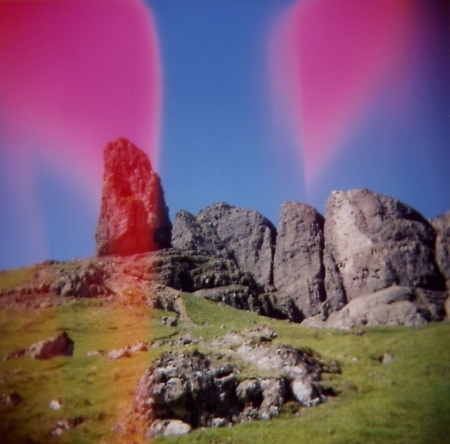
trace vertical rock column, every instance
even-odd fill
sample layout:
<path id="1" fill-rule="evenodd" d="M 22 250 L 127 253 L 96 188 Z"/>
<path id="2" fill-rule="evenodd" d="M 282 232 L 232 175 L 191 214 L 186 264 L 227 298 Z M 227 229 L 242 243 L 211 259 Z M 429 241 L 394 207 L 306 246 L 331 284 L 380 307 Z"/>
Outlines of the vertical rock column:
<path id="1" fill-rule="evenodd" d="M 308 205 L 292 202 L 284 202 L 281 209 L 274 260 L 274 284 L 278 289 L 282 300 L 292 301 L 303 318 L 318 314 L 323 312 L 323 304 L 326 299 L 324 284 L 324 272 L 323 259 L 324 237 L 323 233 L 324 219 L 314 208 Z"/>
<path id="2" fill-rule="evenodd" d="M 124 256 L 148 252 L 170 247 L 171 225 L 159 176 L 153 170 L 146 154 L 126 139 L 121 138 L 113 142 L 107 144 L 104 149 L 104 172 L 101 209 L 95 237 L 98 256 L 111 255 L 119 255 Z"/>

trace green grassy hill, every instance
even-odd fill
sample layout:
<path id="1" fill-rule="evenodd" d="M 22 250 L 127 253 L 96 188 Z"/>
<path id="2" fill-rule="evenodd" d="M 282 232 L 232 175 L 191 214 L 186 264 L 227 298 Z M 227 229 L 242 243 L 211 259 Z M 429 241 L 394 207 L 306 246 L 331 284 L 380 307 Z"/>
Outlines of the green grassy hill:
<path id="1" fill-rule="evenodd" d="M 370 328 L 348 332 L 307 328 L 300 325 L 260 317 L 255 314 L 223 306 L 187 294 L 182 296 L 187 316 L 174 327 L 161 326 L 161 317 L 169 313 L 127 303 L 122 304 L 110 298 L 82 300 L 72 299 L 58 306 L 33 310 L 21 308 L 5 308 L 0 311 L 0 356 L 65 330 L 75 342 L 74 355 L 45 361 L 32 360 L 26 357 L 0 362 L 0 394 L 19 392 L 24 401 L 16 406 L 0 404 L 0 439 L 2 443 L 143 443 L 140 425 L 132 414 L 133 392 L 141 376 L 153 359 L 167 349 L 196 347 L 201 350 L 205 342 L 231 331 L 242 332 L 257 323 L 269 323 L 278 333 L 275 342 L 314 351 L 323 362 L 338 363 L 341 372 L 324 374 L 323 385 L 331 395 L 326 403 L 312 408 L 301 408 L 288 404 L 280 418 L 218 429 L 198 430 L 186 436 L 154 439 L 154 443 L 321 443 L 448 443 L 450 432 L 450 351 L 448 344 L 450 323 L 433 324 L 415 329 L 400 327 Z M 103 356 L 89 357 L 85 353 L 94 350 L 111 350 L 131 345 L 139 340 L 156 344 L 146 352 L 137 353 L 128 358 L 110 360 Z M 74 427 L 57 437 L 51 437 L 50 432 L 60 420 L 68 420 Z M 176 338 L 188 333 L 200 342 L 187 346 L 176 345 Z M 62 409 L 56 411 L 49 408 L 50 401 L 61 398 Z M 394 358 L 389 365 L 381 362 L 384 354 L 391 354 Z"/>

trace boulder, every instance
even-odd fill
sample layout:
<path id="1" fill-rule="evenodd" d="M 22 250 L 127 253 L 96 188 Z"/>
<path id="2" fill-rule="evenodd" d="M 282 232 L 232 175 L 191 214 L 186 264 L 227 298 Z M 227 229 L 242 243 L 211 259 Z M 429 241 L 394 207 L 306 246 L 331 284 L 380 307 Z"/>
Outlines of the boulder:
<path id="1" fill-rule="evenodd" d="M 170 247 L 171 225 L 159 176 L 153 171 L 150 161 L 146 154 L 126 139 L 122 138 L 108 144 L 104 147 L 104 171 L 102 197 L 100 214 L 96 232 L 97 255 L 101 256 L 114 254 L 124 256 L 148 252 Z"/>
<path id="2" fill-rule="evenodd" d="M 265 372 L 277 372 L 281 375 L 287 375 L 289 388 L 295 400 L 302 405 L 308 407 L 317 405 L 326 399 L 322 394 L 319 384 L 322 368 L 318 362 L 294 348 L 286 346 L 279 346 L 265 342 L 255 344 L 250 341 L 245 341 L 236 351 L 237 355 L 244 361 L 250 363 Z M 279 404 L 277 399 L 276 405 Z M 274 411 L 274 407 L 270 410 Z"/>
<path id="3" fill-rule="evenodd" d="M 292 202 L 284 202 L 282 206 L 276 242 L 276 247 L 274 259 L 274 284 L 279 291 L 279 297 L 292 300 L 302 319 L 322 312 L 322 306 L 326 300 L 324 281 L 325 273 L 323 261 L 324 236 L 323 231 L 324 219 L 314 208 L 308 205 Z"/>
<path id="4" fill-rule="evenodd" d="M 329 258 L 331 269 L 336 273 L 332 276 L 326 275 L 325 280 L 327 289 L 331 288 L 340 299 L 350 301 L 364 294 L 370 294 L 394 285 L 410 287 L 417 287 L 440 292 L 445 290 L 444 281 L 435 261 L 435 233 L 430 223 L 414 210 L 396 199 L 384 196 L 365 189 L 358 189 L 346 192 L 334 191 L 329 198 L 326 206 L 325 235 L 325 255 Z M 342 286 L 337 278 L 336 274 L 340 275 Z"/>
<path id="5" fill-rule="evenodd" d="M 68 335 L 65 331 L 57 336 L 48 338 L 44 340 L 34 344 L 28 347 L 27 353 L 31 358 L 36 359 L 42 359 L 46 360 L 51 359 L 57 356 L 72 356 L 74 349 L 74 342 Z"/>
<path id="6" fill-rule="evenodd" d="M 305 320 L 303 324 L 307 326 L 346 329 L 362 326 L 391 325 L 422 326 L 429 322 L 432 318 L 432 314 L 428 306 L 434 306 L 426 296 L 415 288 L 407 287 L 392 286 L 374 293 L 363 295 L 352 300 L 340 311 L 331 313 L 326 322 L 316 317 Z M 445 296 L 440 292 L 441 298 L 441 307 L 445 300 Z"/>

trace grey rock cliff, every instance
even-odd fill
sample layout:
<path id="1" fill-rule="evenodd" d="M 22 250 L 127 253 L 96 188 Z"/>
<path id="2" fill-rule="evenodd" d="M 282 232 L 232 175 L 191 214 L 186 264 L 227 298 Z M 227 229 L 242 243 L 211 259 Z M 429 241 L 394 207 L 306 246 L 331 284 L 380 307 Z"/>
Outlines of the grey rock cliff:
<path id="1" fill-rule="evenodd" d="M 157 250 L 170 247 L 171 225 L 159 176 L 153 170 L 146 154 L 126 139 L 122 138 L 108 144 L 104 147 L 104 177 L 101 208 L 96 233 L 97 255 L 101 256 L 113 254 L 125 256 Z"/>
<path id="2" fill-rule="evenodd" d="M 346 192 L 336 191 L 332 193 L 327 203 L 325 227 L 325 253 L 334 260 L 342 280 L 344 296 L 350 301 L 362 295 L 369 294 L 394 285 L 421 288 L 440 292 L 445 290 L 443 278 L 435 262 L 435 233 L 431 225 L 419 213 L 394 198 L 384 196 L 368 190 L 359 189 Z"/>
<path id="3" fill-rule="evenodd" d="M 324 219 L 314 208 L 308 205 L 292 202 L 285 202 L 282 206 L 278 230 L 274 263 L 274 285 L 278 288 L 281 298 L 292 300 L 303 318 L 317 314 L 322 311 L 322 305 L 326 299 L 324 280 L 324 268 L 323 259 L 324 237 L 323 231 Z"/>
<path id="4" fill-rule="evenodd" d="M 450 210 L 444 215 L 438 217 L 431 221 L 432 224 L 437 233 L 436 240 L 436 260 L 439 267 L 446 280 L 447 291 L 450 292 Z"/>
<path id="5" fill-rule="evenodd" d="M 203 210 L 195 217 L 186 212 L 178 213 L 174 225 L 172 240 L 173 246 L 178 248 L 189 249 L 230 258 L 234 260 L 236 264 L 244 270 L 252 273 L 256 281 L 261 284 L 270 284 L 272 280 L 272 264 L 276 231 L 271 222 L 256 211 L 244 208 L 239 208 L 223 203 L 218 203 Z"/>

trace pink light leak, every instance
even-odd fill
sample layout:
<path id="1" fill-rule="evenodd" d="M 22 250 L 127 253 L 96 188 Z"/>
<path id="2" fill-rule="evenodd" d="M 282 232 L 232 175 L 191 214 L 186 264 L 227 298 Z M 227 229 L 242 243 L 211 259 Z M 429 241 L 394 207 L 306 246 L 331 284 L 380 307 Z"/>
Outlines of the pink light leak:
<path id="1" fill-rule="evenodd" d="M 157 35 L 151 12 L 142 0 L 58 0 L 0 1 L 0 134 L 1 150 L 8 150 L 5 159 L 14 158 L 11 167 L 21 169 L 15 181 L 27 173 L 30 177 L 12 185 L 24 187 L 21 195 L 29 195 L 16 204 L 27 207 L 30 232 L 35 230 L 36 220 L 42 217 L 30 202 L 37 199 L 33 186 L 37 160 L 62 173 L 61 177 L 70 182 L 74 190 L 83 190 L 88 205 L 98 211 L 103 167 L 102 150 L 106 143 L 121 136 L 126 137 L 148 153 L 155 163 L 158 155 L 161 97 L 161 77 Z"/>
<path id="2" fill-rule="evenodd" d="M 147 151 L 154 158 L 157 154 L 161 84 L 157 38 L 150 12 L 140 0 L 92 0 L 88 1 L 66 0 L 0 2 L 0 92 L 0 115 L 10 140 L 14 141 L 17 133 L 28 134 L 32 139 L 40 141 L 41 147 L 38 154 L 45 156 L 47 160 L 61 162 L 74 173 L 87 179 L 101 171 L 101 153 L 103 145 L 119 136 L 125 136 Z M 35 150 L 30 143 L 24 150 Z"/>
<path id="3" fill-rule="evenodd" d="M 301 0 L 287 10 L 276 25 L 270 43 L 271 74 L 278 125 L 283 111 L 288 117 L 290 126 L 303 150 L 303 163 L 306 186 L 309 190 L 323 173 L 352 127 L 369 108 L 374 97 L 387 82 L 398 78 L 405 72 L 407 48 L 412 42 L 414 10 L 411 0 Z"/>

